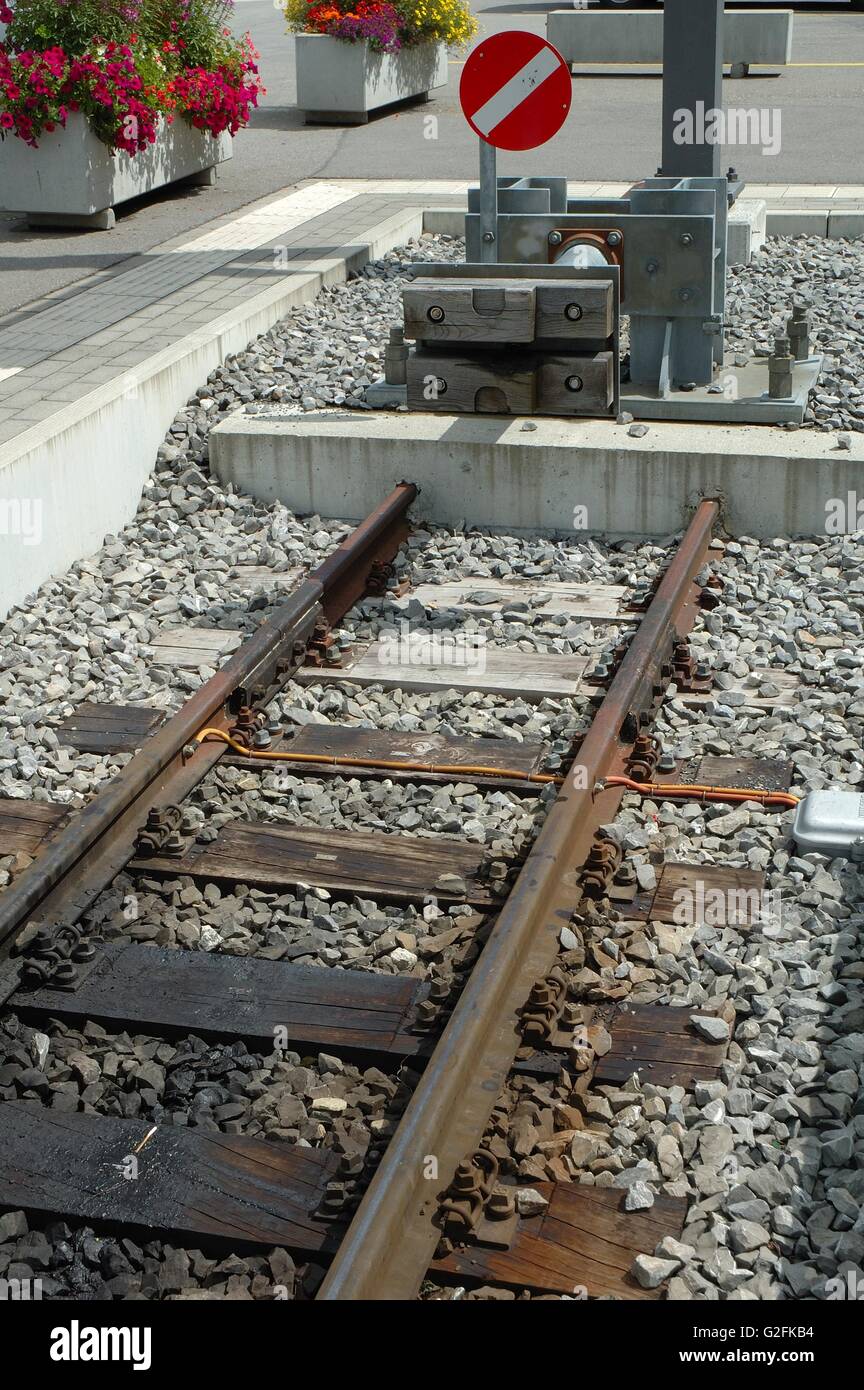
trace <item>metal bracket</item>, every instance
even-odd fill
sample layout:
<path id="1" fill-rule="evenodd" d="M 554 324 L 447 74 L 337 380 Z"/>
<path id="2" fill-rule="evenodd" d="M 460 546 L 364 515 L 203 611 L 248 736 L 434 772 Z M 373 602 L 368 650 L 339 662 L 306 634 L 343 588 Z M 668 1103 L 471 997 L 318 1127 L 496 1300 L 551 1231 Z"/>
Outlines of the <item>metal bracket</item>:
<path id="1" fill-rule="evenodd" d="M 568 1002 L 568 982 L 566 973 L 561 966 L 555 966 L 548 975 L 536 981 L 520 1014 L 520 1029 L 525 1046 L 534 1048 L 570 1049 L 574 1044 L 577 1028 L 584 1023 L 581 1005 Z"/>
<path id="2" fill-rule="evenodd" d="M 674 644 L 671 661 L 672 667 L 672 679 L 679 690 L 688 693 L 705 693 L 713 688 L 713 674 L 707 663 L 695 661 L 688 641 L 679 641 Z"/>
<path id="3" fill-rule="evenodd" d="M 606 896 L 623 862 L 623 851 L 621 846 L 606 830 L 600 829 L 595 836 L 593 843 L 580 875 L 580 885 L 586 897 L 594 899 Z"/>
<path id="4" fill-rule="evenodd" d="M 162 807 L 151 808 L 145 826 L 139 833 L 136 841 L 135 852 L 137 857 L 151 857 L 160 856 L 182 858 L 192 841 L 192 833 L 187 825 L 182 807 L 171 804 Z"/>
<path id="5" fill-rule="evenodd" d="M 445 971 L 440 967 L 433 967 L 432 977 L 422 996 L 406 1016 L 402 1026 L 405 1031 L 416 1033 L 427 1033 L 431 1028 L 440 1026 L 449 1010 L 448 1006 L 454 1001 L 455 976 Z"/>
<path id="6" fill-rule="evenodd" d="M 636 739 L 631 753 L 626 762 L 627 775 L 639 782 L 650 782 L 662 754 L 662 747 L 656 735 L 641 732 Z"/>
<path id="7" fill-rule="evenodd" d="M 91 938 L 80 925 L 62 925 L 54 927 L 41 927 L 28 945 L 21 965 L 19 989 L 24 992 L 47 988 L 73 993 L 99 961 L 96 946 L 101 943 L 101 938 Z"/>
<path id="8" fill-rule="evenodd" d="M 334 668 L 341 665 L 341 655 L 338 649 L 334 651 L 336 640 L 329 623 L 325 618 L 321 618 L 316 623 L 307 645 L 306 665 L 319 668 L 324 667 Z"/>
<path id="9" fill-rule="evenodd" d="M 515 1206 L 515 1197 L 496 1188 L 499 1171 L 498 1159 L 487 1149 L 480 1148 L 468 1159 L 458 1165 L 452 1181 L 439 1202 L 438 1222 L 444 1233 L 444 1245 L 452 1249 L 452 1243 L 470 1238 L 477 1243 L 507 1250 L 515 1236 L 518 1223 Z"/>
<path id="10" fill-rule="evenodd" d="M 317 1219 L 343 1221 L 351 1216 L 356 1209 L 371 1180 L 380 1155 L 379 1149 L 371 1148 L 364 1153 L 358 1151 L 342 1152 L 339 1168 L 333 1179 L 329 1182 L 319 1205 L 313 1214 Z"/>
<path id="11" fill-rule="evenodd" d="M 396 571 L 391 563 L 377 560 L 372 562 L 367 579 L 366 590 L 368 595 L 378 597 L 386 595 L 388 582 Z"/>
<path id="12" fill-rule="evenodd" d="M 722 603 L 723 583 L 717 574 L 711 573 L 702 587 L 697 601 L 700 608 L 704 611 L 713 611 Z"/>

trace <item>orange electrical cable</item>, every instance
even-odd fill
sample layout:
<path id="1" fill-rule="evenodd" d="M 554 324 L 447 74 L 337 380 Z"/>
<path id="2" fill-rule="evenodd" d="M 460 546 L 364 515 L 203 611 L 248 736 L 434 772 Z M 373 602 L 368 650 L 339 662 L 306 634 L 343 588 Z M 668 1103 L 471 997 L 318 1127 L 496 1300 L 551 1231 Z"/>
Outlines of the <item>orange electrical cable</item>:
<path id="1" fill-rule="evenodd" d="M 400 760 L 366 759 L 333 755 L 311 754 L 249 749 L 221 730 L 207 727 L 197 735 L 195 741 L 201 744 L 208 735 L 217 737 L 245 756 L 259 759 L 321 764 L 331 766 L 358 767 L 371 769 L 413 771 L 424 773 L 451 775 L 459 777 L 471 774 L 480 776 L 511 778 L 533 783 L 563 785 L 566 778 L 550 773 L 527 773 L 518 769 L 425 763 Z"/>
<path id="2" fill-rule="evenodd" d="M 398 760 L 370 759 L 329 755 L 250 749 L 220 728 L 205 728 L 195 736 L 195 743 L 202 744 L 208 736 L 217 738 L 245 757 L 270 761 L 298 762 L 350 768 L 355 767 L 377 770 L 411 771 L 460 777 L 473 775 L 514 779 L 530 783 L 563 786 L 566 780 L 564 776 L 548 773 L 527 774 L 519 769 L 425 763 Z M 621 786 L 644 795 L 680 796 L 692 799 L 735 802 L 755 800 L 767 805 L 775 803 L 795 807 L 800 799 L 792 793 L 770 792 L 748 789 L 711 787 L 701 785 L 640 783 L 623 776 L 610 776 L 604 779 L 605 786 Z"/>
<path id="3" fill-rule="evenodd" d="M 663 797 L 678 796 L 701 800 L 721 800 L 731 802 L 756 801 L 766 805 L 776 803 L 789 807 L 797 806 L 801 798 L 790 792 L 772 792 L 753 789 L 727 788 L 690 784 L 639 783 L 625 776 L 609 776 L 604 779 L 605 785 L 621 786 L 644 795 L 653 794 Z"/>

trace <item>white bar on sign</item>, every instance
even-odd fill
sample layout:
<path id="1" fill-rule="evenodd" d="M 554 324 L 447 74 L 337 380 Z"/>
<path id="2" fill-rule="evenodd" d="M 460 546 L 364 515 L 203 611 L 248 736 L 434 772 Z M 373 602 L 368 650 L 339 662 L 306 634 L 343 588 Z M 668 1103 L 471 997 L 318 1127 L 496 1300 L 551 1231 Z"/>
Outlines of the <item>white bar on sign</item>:
<path id="1" fill-rule="evenodd" d="M 549 47 L 540 51 L 481 107 L 471 118 L 476 129 L 485 137 L 505 119 L 543 82 L 553 75 L 560 65 L 557 57 Z"/>

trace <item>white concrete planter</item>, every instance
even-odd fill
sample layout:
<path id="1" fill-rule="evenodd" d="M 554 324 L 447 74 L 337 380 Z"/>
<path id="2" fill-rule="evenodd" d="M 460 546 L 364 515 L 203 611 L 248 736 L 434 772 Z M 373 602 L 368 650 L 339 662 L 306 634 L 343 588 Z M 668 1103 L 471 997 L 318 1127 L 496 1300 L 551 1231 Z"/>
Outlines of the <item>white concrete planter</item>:
<path id="1" fill-rule="evenodd" d="M 569 64 L 644 62 L 663 63 L 663 16 L 662 10 L 554 10 L 547 14 L 546 37 Z M 792 55 L 793 11 L 789 10 L 728 10 L 724 13 L 724 64 L 783 66 L 790 64 Z"/>
<path id="2" fill-rule="evenodd" d="M 192 127 L 179 115 L 171 126 L 163 122 L 154 144 L 134 157 L 111 150 L 98 139 L 81 113 L 72 113 L 65 127 L 41 138 L 35 150 L 13 135 L 0 142 L 0 206 L 6 211 L 24 213 L 37 222 L 75 223 L 103 227 L 113 226 L 113 206 L 173 182 L 194 177 L 202 183 L 215 182 L 215 166 L 233 156 L 232 139 L 227 133 L 217 138 Z"/>
<path id="3" fill-rule="evenodd" d="M 306 113 L 307 122 L 339 124 L 358 124 L 367 122 L 371 111 L 410 99 L 425 99 L 432 90 L 446 85 L 448 80 L 447 49 L 443 42 L 431 42 L 405 48 L 394 54 L 375 52 L 364 42 L 348 42 L 322 34 L 296 34 L 297 106 Z"/>

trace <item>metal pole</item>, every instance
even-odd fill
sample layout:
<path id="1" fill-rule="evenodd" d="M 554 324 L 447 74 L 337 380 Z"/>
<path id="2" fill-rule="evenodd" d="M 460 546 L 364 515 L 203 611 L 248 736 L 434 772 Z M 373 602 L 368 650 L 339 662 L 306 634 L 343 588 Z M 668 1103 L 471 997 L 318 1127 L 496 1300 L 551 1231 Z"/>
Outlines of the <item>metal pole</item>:
<path id="1" fill-rule="evenodd" d="M 498 201 L 497 170 L 497 151 L 495 147 L 481 138 L 479 142 L 480 184 L 480 200 L 481 262 L 494 263 L 498 261 L 497 237 Z"/>
<path id="2" fill-rule="evenodd" d="M 710 111 L 722 109 L 724 0 L 665 0 L 663 20 L 663 72 L 662 173 L 664 177 L 721 177 L 721 145 L 705 141 L 706 128 L 711 131 Z"/>

